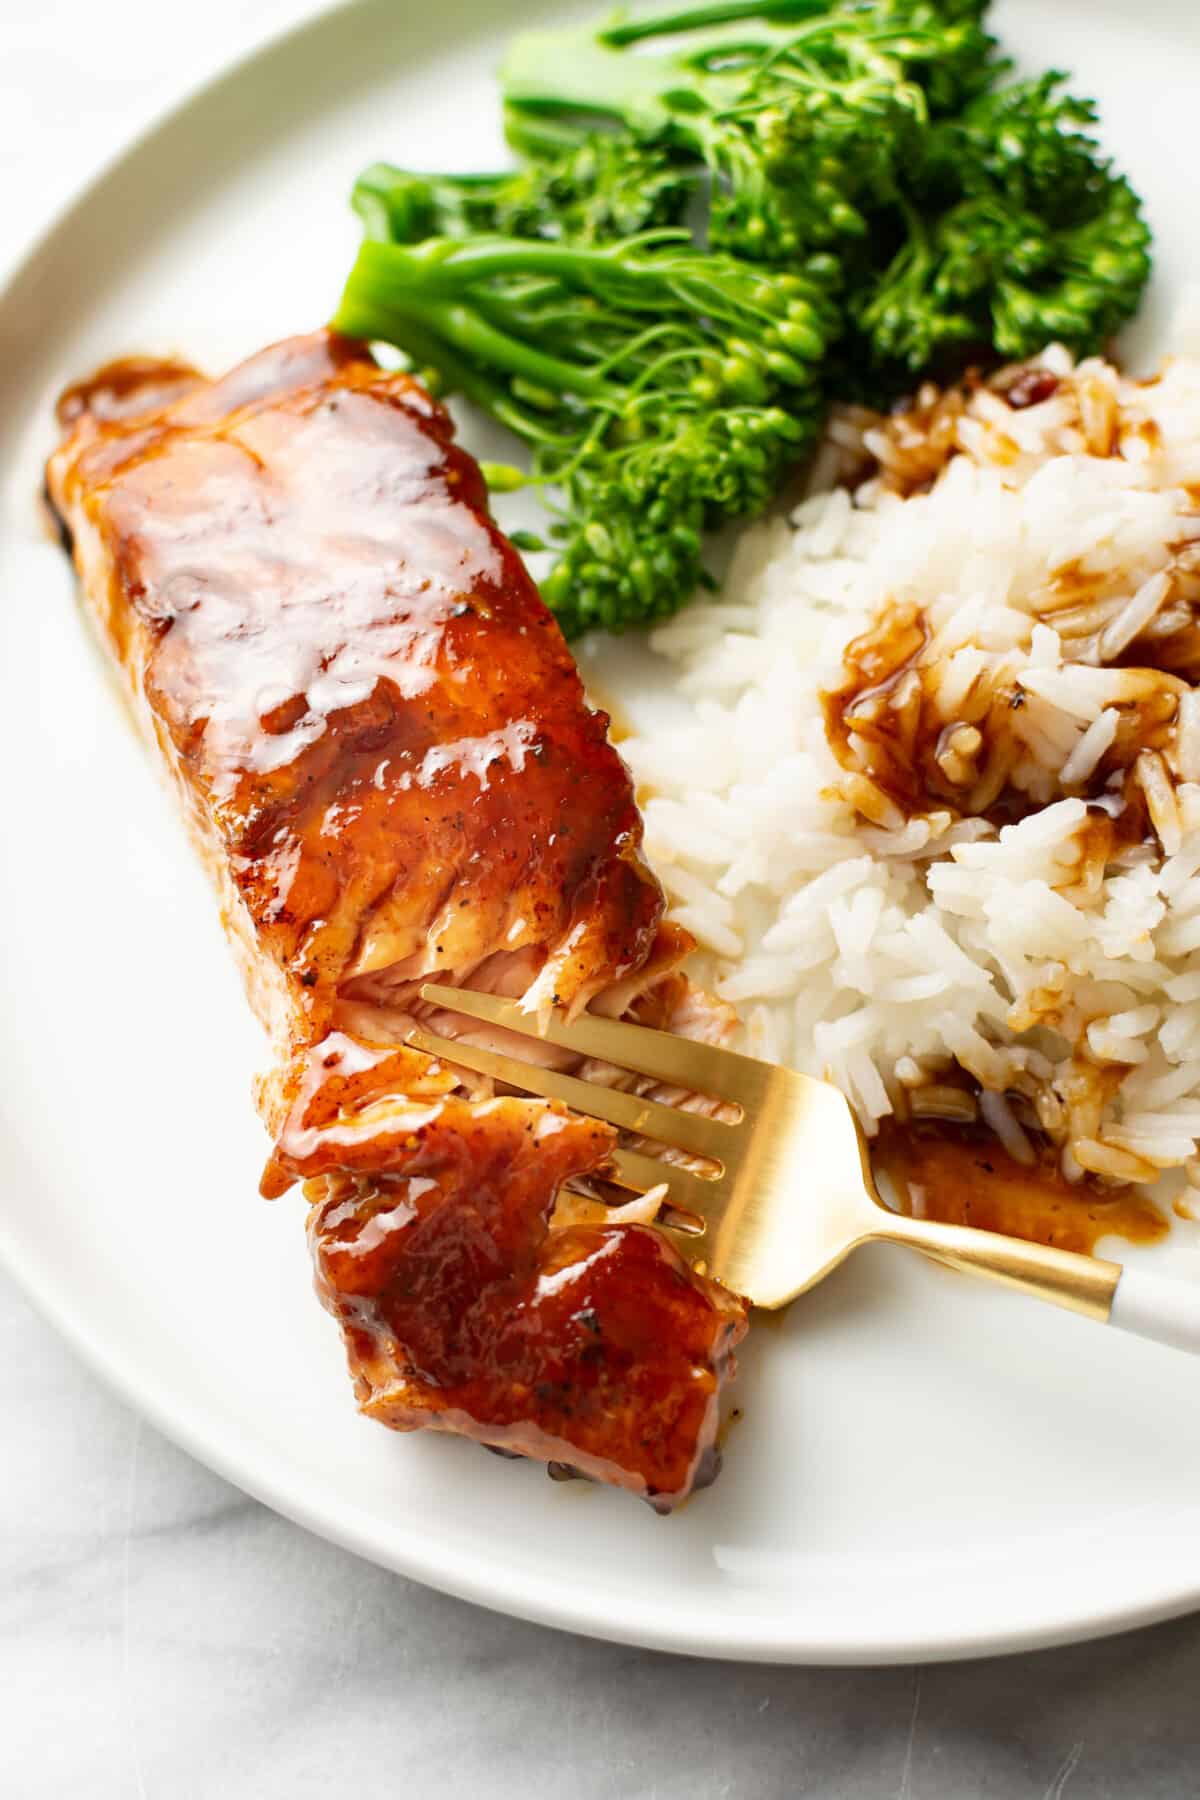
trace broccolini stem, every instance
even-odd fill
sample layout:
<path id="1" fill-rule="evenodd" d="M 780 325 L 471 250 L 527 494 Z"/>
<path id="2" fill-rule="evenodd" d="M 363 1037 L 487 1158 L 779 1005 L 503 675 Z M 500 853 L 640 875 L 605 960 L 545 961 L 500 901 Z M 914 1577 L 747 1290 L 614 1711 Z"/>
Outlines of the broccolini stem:
<path id="1" fill-rule="evenodd" d="M 867 63 L 868 39 L 911 51 L 925 34 L 911 26 L 873 20 L 866 28 L 830 13 L 826 0 L 718 0 L 674 14 L 618 24 L 598 32 L 589 29 L 530 33 L 515 39 L 500 70 L 501 87 L 510 109 L 509 134 L 515 146 L 536 154 L 535 143 L 521 140 L 542 126 L 530 127 L 522 115 L 536 112 L 544 121 L 575 116 L 574 128 L 561 124 L 551 143 L 556 150 L 577 142 L 588 118 L 598 123 L 620 121 L 636 129 L 652 118 L 657 126 L 669 120 L 685 142 L 695 114 L 738 106 L 745 93 L 744 72 L 725 65 L 738 50 L 759 58 L 759 74 L 772 69 L 790 78 L 794 72 L 784 65 L 811 39 L 838 37 L 848 54 Z M 680 49 L 653 55 L 625 55 L 623 47 L 670 33 L 688 33 Z M 750 21 L 759 27 L 751 34 L 734 28 Z"/>
<path id="2" fill-rule="evenodd" d="M 427 308 L 427 315 L 442 338 L 454 347 L 547 390 L 553 404 L 561 394 L 571 394 L 600 401 L 611 399 L 609 383 L 575 364 L 528 345 L 508 332 L 492 325 L 476 308 L 456 303 Z"/>
<path id="3" fill-rule="evenodd" d="M 620 273 L 635 253 L 669 244 L 690 244 L 689 234 L 681 229 L 663 228 L 600 247 L 572 244 L 550 239 L 515 239 L 483 236 L 470 240 L 434 239 L 417 246 L 372 245 L 373 250 L 385 250 L 398 260 L 391 265 L 391 280 L 430 295 L 459 292 L 465 284 L 514 273 L 525 277 L 535 274 L 564 278 L 577 287 L 594 287 Z"/>
<path id="4" fill-rule="evenodd" d="M 629 55 L 588 29 L 567 33 L 560 31 L 526 34 L 513 41 L 499 74 L 508 106 L 546 116 L 575 116 L 574 141 L 588 128 L 577 121 L 635 123 L 643 111 L 661 112 L 664 92 L 677 91 L 689 71 L 684 67 L 727 41 L 727 33 L 706 33 L 703 43 L 689 43 L 685 55 Z M 705 86 L 726 89 L 731 103 L 741 91 L 741 81 L 707 74 Z"/>
<path id="5" fill-rule="evenodd" d="M 429 240 L 416 248 L 364 240 L 335 323 L 352 335 L 390 338 L 412 353 L 427 356 L 430 344 L 441 341 L 456 358 L 525 382 L 521 400 L 550 413 L 565 395 L 617 412 L 629 388 L 621 372 L 643 361 L 661 334 L 663 356 L 653 357 L 643 379 L 658 380 L 668 364 L 691 362 L 698 373 L 720 369 L 739 386 L 762 387 L 761 369 L 798 388 L 809 386 L 811 361 L 820 357 L 825 343 L 811 297 L 794 277 L 780 276 L 773 283 L 716 257 L 643 253 L 678 243 L 679 234 L 659 231 L 603 248 L 540 240 Z M 685 317 L 698 325 L 677 357 L 679 321 Z M 577 296 L 576 330 L 570 330 L 569 296 Z M 637 330 L 637 323 L 656 310 L 660 319 Z M 495 278 L 516 275 L 520 281 L 506 285 Z M 556 354 L 555 339 L 567 346 L 567 355 Z"/>
<path id="6" fill-rule="evenodd" d="M 755 19 L 784 21 L 803 20 L 828 11 L 828 0 L 716 0 L 710 4 L 702 4 L 679 11 L 656 14 L 637 20 L 628 20 L 601 29 L 597 34 L 601 41 L 616 46 L 624 46 L 657 36 L 704 27 Z"/>
<path id="7" fill-rule="evenodd" d="M 404 351 L 414 369 L 434 392 L 456 391 L 482 409 L 497 416 L 506 396 L 503 388 L 453 354 L 440 339 L 425 331 L 415 321 L 405 320 L 393 338 L 391 324 L 378 312 L 365 310 L 359 302 L 344 296 L 332 326 L 348 336 L 378 341 L 391 341 Z"/>
<path id="8" fill-rule="evenodd" d="M 447 270 L 451 259 L 425 257 L 402 247 L 367 239 L 362 244 L 333 325 L 350 336 L 393 341 L 415 358 L 436 367 L 445 367 L 443 346 L 522 378 L 556 397 L 561 393 L 599 400 L 610 398 L 610 385 L 587 370 L 534 347 L 491 324 L 476 310 L 455 301 L 449 282 L 426 280 L 429 270 Z M 520 268 L 519 251 L 556 251 L 554 244 L 524 243 L 503 256 L 486 240 L 481 240 L 478 255 L 471 244 L 454 266 L 475 274 Z M 475 399 L 482 382 L 466 376 L 468 365 L 455 356 L 454 384 Z M 484 381 L 484 405 L 494 411 L 495 388 Z"/>

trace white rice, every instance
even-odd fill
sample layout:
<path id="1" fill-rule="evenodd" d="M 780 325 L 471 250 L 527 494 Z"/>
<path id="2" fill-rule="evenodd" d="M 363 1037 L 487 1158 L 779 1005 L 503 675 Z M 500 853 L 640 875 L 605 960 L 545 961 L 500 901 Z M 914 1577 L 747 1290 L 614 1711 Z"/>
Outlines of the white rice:
<path id="1" fill-rule="evenodd" d="M 875 463 L 864 485 L 834 487 L 744 534 L 720 600 L 695 606 L 652 636 L 691 712 L 672 729 L 628 737 L 621 747 L 644 791 L 648 850 L 680 921 L 699 938 L 715 990 L 739 1007 L 751 1051 L 836 1080 L 870 1131 L 894 1108 L 947 1112 L 973 1104 L 953 1082 L 955 1063 L 983 1088 L 982 1114 L 1015 1156 L 1028 1159 L 1031 1123 L 1060 1145 L 1064 1170 L 1143 1180 L 1180 1166 L 1200 1188 L 1200 694 L 1138 673 L 1154 666 L 1154 647 L 1200 612 L 1200 361 L 1179 357 L 1142 385 L 1098 359 L 1077 366 L 1056 346 L 1034 364 L 1060 379 L 1051 397 L 1018 410 L 987 388 L 946 409 L 930 391 L 906 421 L 838 417 L 817 467 L 828 481 L 865 446 Z M 902 605 L 918 608 L 928 635 L 920 660 L 944 730 L 937 751 L 964 804 L 931 804 L 911 817 L 872 776 L 861 736 L 840 764 L 826 733 L 820 696 L 847 682 L 846 645 Z M 1165 687 L 1167 724 L 1134 764 L 1156 839 L 1098 859 L 1087 847 L 1087 791 L 1137 707 L 1159 705 Z M 1001 829 L 969 803 L 987 787 L 987 696 L 1016 693 L 1007 781 L 1028 811 Z"/>

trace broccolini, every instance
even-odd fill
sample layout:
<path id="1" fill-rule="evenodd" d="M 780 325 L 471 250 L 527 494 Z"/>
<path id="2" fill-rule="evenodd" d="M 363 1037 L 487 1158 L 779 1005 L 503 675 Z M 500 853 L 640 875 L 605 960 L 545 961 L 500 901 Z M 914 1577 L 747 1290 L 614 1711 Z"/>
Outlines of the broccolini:
<path id="1" fill-rule="evenodd" d="M 532 450 L 533 477 L 559 515 L 549 534 L 561 551 L 542 591 L 569 635 L 596 625 L 611 630 L 675 612 L 703 580 L 702 536 L 716 524 L 762 510 L 815 435 L 822 408 L 820 373 L 838 319 L 819 278 L 752 267 L 727 256 L 697 251 L 683 232 L 659 232 L 602 246 L 502 237 L 436 238 L 409 245 L 365 239 L 334 323 L 350 335 L 392 342 L 429 378 L 462 393 L 519 436 Z"/>
<path id="2" fill-rule="evenodd" d="M 368 168 L 357 180 L 351 200 L 370 236 L 406 245 L 441 236 L 466 237 L 479 233 L 602 242 L 680 223 L 696 184 L 695 175 L 672 163 L 665 153 L 613 136 L 595 136 L 552 149 L 549 135 L 542 137 L 544 160 L 498 174 L 422 174 L 379 163 Z"/>
<path id="3" fill-rule="evenodd" d="M 918 153 L 929 118 L 958 107 L 986 87 L 997 67 L 993 41 L 978 22 L 984 0 L 713 0 L 682 11 L 519 37 L 500 71 L 509 141 L 519 153 L 536 160 L 609 124 L 637 143 L 704 166 L 712 177 L 707 241 L 755 260 L 786 262 L 868 236 L 872 212 L 894 197 L 900 176 Z M 669 34 L 677 47 L 645 53 L 643 44 Z"/>
<path id="4" fill-rule="evenodd" d="M 1053 72 L 974 99 L 958 117 L 936 123 L 901 187 L 892 219 L 880 218 L 876 242 L 897 247 L 861 276 L 848 304 L 870 365 L 903 380 L 961 350 L 1020 359 L 1057 340 L 1081 354 L 1096 350 L 1133 313 L 1149 272 L 1149 233 L 1132 187 L 1101 157 L 1087 128 L 1096 120 L 1093 104 L 1055 92 L 1064 77 Z"/>
<path id="5" fill-rule="evenodd" d="M 988 0 L 702 0 L 687 9 L 526 36 L 515 42 L 502 72 L 508 138 L 522 160 L 512 172 L 476 175 L 419 174 L 377 163 L 360 177 L 353 198 L 368 233 L 335 322 L 349 333 L 392 341 L 443 391 L 460 391 L 513 431 L 531 450 L 531 473 L 555 519 L 547 534 L 559 556 L 542 589 L 570 633 L 598 625 L 613 631 L 674 612 L 704 580 L 702 535 L 720 522 L 761 511 L 812 440 L 825 402 L 842 395 L 881 405 L 924 372 L 953 377 L 969 358 L 1024 358 L 1056 338 L 1080 353 L 1095 351 L 1134 310 L 1149 271 L 1149 235 L 1135 193 L 1097 150 L 1092 103 L 1062 95 L 1059 75 L 1002 85 L 1009 68 L 983 24 Z"/>

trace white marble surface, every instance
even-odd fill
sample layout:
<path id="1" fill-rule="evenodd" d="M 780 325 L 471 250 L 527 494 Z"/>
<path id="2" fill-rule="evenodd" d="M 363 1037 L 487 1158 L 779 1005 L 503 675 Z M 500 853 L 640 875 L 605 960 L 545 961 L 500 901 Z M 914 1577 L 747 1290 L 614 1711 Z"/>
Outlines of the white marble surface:
<path id="1" fill-rule="evenodd" d="M 15 1800 L 307 1800 L 307 1796 L 529 1796 L 597 1800 L 820 1796 L 863 1800 L 1182 1800 L 1200 1791 L 1200 1617 L 1076 1650 L 932 1670 L 812 1671 L 696 1664 L 560 1636 L 475 1610 L 381 1573 L 271 1515 L 177 1451 L 105 1392 L 0 1276 L 0 1798 Z M 96 161 L 194 79 L 306 7 L 297 0 L 211 0 L 179 12 L 160 1 L 8 0 L 0 12 L 0 269 Z"/>

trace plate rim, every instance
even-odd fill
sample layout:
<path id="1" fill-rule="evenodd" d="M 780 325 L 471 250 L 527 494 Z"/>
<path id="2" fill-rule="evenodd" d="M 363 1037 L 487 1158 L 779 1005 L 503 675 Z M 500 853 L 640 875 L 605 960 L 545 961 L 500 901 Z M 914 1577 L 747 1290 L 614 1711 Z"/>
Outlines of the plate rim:
<path id="1" fill-rule="evenodd" d="M 1099 1639 L 1200 1611 L 1200 1580 L 1182 1590 L 1115 1607 L 1083 1607 L 1053 1623 L 1017 1625 L 1001 1631 L 985 1626 L 941 1633 L 937 1640 L 917 1635 L 875 1639 L 798 1636 L 792 1624 L 756 1616 L 720 1621 L 708 1637 L 699 1637 L 692 1625 L 675 1630 L 627 1606 L 620 1620 L 555 1594 L 548 1583 L 537 1598 L 520 1572 L 509 1578 L 501 1566 L 458 1549 L 439 1551 L 427 1533 L 414 1544 L 382 1543 L 348 1509 L 317 1509 L 287 1477 L 288 1466 L 264 1457 L 259 1468 L 238 1458 L 239 1436 L 213 1432 L 203 1405 L 186 1412 L 172 1409 L 166 1387 L 76 1318 L 13 1242 L 0 1214 L 0 1261 L 35 1308 L 104 1384 L 175 1445 L 239 1489 L 307 1531 L 393 1573 L 502 1615 L 595 1639 L 694 1658 L 768 1664 L 863 1667 L 931 1664 L 1019 1654 Z"/>
<path id="2" fill-rule="evenodd" d="M 805 1633 L 803 1613 L 787 1620 L 716 1615 L 710 1633 L 698 1634 L 693 1621 L 674 1629 L 664 1617 L 623 1599 L 615 1611 L 573 1600 L 547 1583 L 537 1588 L 520 1567 L 512 1573 L 459 1546 L 437 1546 L 436 1535 L 408 1526 L 404 1539 L 385 1542 L 350 1507 L 310 1501 L 287 1462 L 259 1449 L 198 1398 L 189 1406 L 172 1405 L 169 1380 L 156 1380 L 154 1371 L 73 1313 L 49 1270 L 22 1247 L 0 1212 L 0 1261 L 34 1307 L 106 1386 L 185 1452 L 235 1486 L 305 1529 L 403 1577 L 508 1616 L 594 1638 L 692 1657 L 798 1665 L 871 1666 L 952 1661 L 1042 1649 L 1093 1639 L 1164 1621 L 1200 1608 L 1200 1567 L 1139 1601 L 1105 1605 L 1098 1582 L 1096 1603 L 1061 1609 L 1045 1623 L 1018 1622 L 1006 1629 L 984 1626 L 874 1638 Z M 146 112 L 0 268 L 0 325 L 19 290 L 104 189 L 143 156 L 162 133 L 229 83 L 270 62 L 289 45 L 343 17 L 351 29 L 354 15 L 378 6 L 380 0 L 305 0 L 298 14 L 275 25 Z"/>

